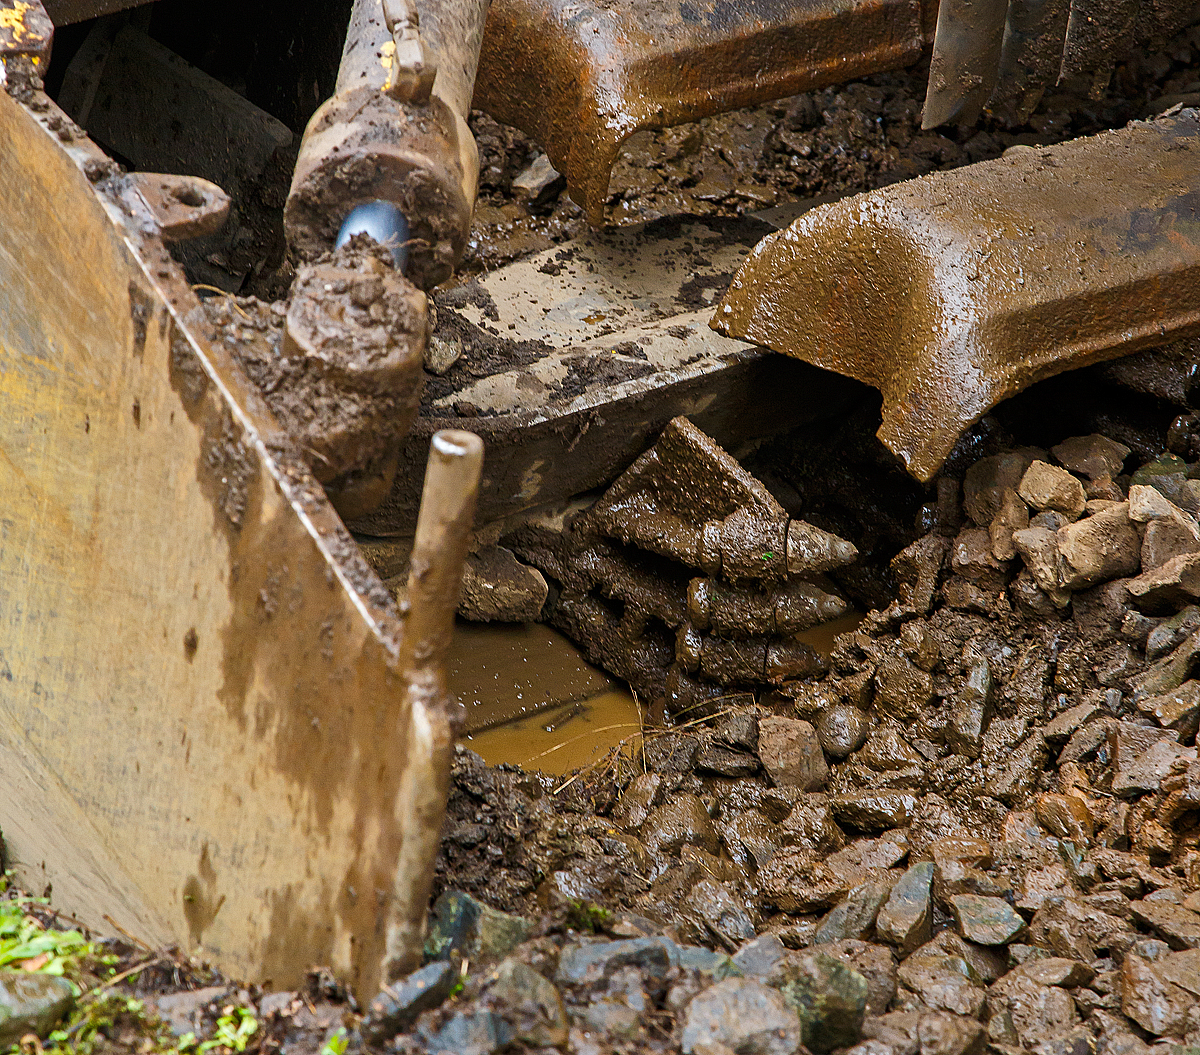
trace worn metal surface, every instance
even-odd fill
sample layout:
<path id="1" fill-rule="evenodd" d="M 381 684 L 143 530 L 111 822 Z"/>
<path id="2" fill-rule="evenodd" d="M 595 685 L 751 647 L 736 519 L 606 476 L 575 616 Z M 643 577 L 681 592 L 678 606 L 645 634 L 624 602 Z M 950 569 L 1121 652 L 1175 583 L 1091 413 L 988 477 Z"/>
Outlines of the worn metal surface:
<path id="1" fill-rule="evenodd" d="M 594 233 L 489 273 L 438 312 L 443 325 L 455 314 L 463 328 L 543 346 L 546 355 L 519 366 L 502 365 L 452 392 L 429 401 L 402 447 L 399 470 L 391 494 L 377 510 L 350 523 L 354 531 L 373 536 L 407 535 L 414 527 L 427 438 L 440 427 L 464 427 L 482 436 L 488 446 L 478 516 L 482 524 L 608 484 L 640 455 L 670 419 L 683 413 L 736 455 L 747 443 L 841 411 L 862 392 L 854 383 L 717 335 L 707 325 L 711 307 L 753 245 L 776 227 L 746 217 L 741 220 L 660 221 L 646 227 Z M 463 403 L 476 408 L 476 417 L 458 417 L 454 408 Z"/>
<path id="2" fill-rule="evenodd" d="M 923 116 L 924 129 L 950 122 L 973 123 L 983 106 L 1013 124 L 1024 124 L 1045 90 L 1057 83 L 1085 79 L 1092 98 L 1100 99 L 1119 60 L 1187 26 L 1197 15 L 1195 0 L 1156 0 L 1150 3 L 1124 0 L 943 0 L 938 15 L 930 77 Z"/>
<path id="3" fill-rule="evenodd" d="M 908 64 L 919 58 L 937 9 L 935 0 L 683 0 L 661 3 L 638 0 L 592 3 L 569 0 L 492 0 L 481 54 L 474 105 L 529 134 L 541 145 L 594 226 L 602 223 L 611 167 L 624 140 L 640 129 L 658 129 Z"/>
<path id="4" fill-rule="evenodd" d="M 150 944 L 177 942 L 239 978 L 293 988 L 311 963 L 328 963 L 364 997 L 374 992 L 381 975 L 418 963 L 433 852 L 453 741 L 440 661 L 453 610 L 441 566 L 436 591 L 416 592 L 407 627 L 357 550 L 287 437 L 207 327 L 198 303 L 165 250 L 134 186 L 39 92 L 29 89 L 20 61 L 8 61 L 7 81 L 22 103 L 0 89 L 0 386 L 9 409 L 0 428 L 0 623 L 0 822 L 18 877 L 33 890 L 52 885 L 56 904 L 104 933 L 117 925 Z M 446 531 L 443 560 L 462 559 L 455 530 Z"/>
<path id="5" fill-rule="evenodd" d="M 45 6 L 55 25 L 65 25 L 85 21 L 141 5 L 148 0 L 50 0 Z"/>
<path id="6" fill-rule="evenodd" d="M 0 0 L 0 54 L 25 55 L 40 72 L 48 67 L 53 36 L 53 25 L 40 0 Z"/>
<path id="7" fill-rule="evenodd" d="M 960 434 L 999 401 L 1048 376 L 1198 331 L 1200 321 L 1200 115 L 1192 109 L 1153 122 L 909 181 L 814 210 L 755 248 L 722 301 L 711 325 L 719 330 L 872 384 L 884 393 L 881 438 L 921 481 L 933 477 Z"/>
<path id="8" fill-rule="evenodd" d="M 486 7 L 484 0 L 450 0 L 416 3 L 425 58 L 438 69 L 429 98 L 406 98 L 396 89 L 401 70 L 390 25 L 399 23 L 385 11 L 382 0 L 355 0 L 335 92 L 314 115 L 306 129 L 284 216 L 289 244 L 306 258 L 332 247 L 344 218 L 359 204 L 377 199 L 394 203 L 406 217 L 411 234 L 407 274 L 419 287 L 427 289 L 448 278 L 465 248 L 479 177 L 478 151 L 466 120 L 472 94 Z M 414 69 L 403 80 L 415 90 L 422 80 Z"/>
<path id="9" fill-rule="evenodd" d="M 263 250 L 280 260 L 285 250 L 277 216 L 265 203 L 285 185 L 292 167 L 294 137 L 290 129 L 222 83 L 188 63 L 132 25 L 120 26 L 120 20 L 103 20 L 94 25 L 66 69 L 58 104 L 98 142 L 140 170 L 197 176 L 217 184 L 233 198 L 232 219 L 217 235 L 190 242 L 179 252 L 194 280 L 237 292 Z"/>
<path id="10" fill-rule="evenodd" d="M 922 115 L 922 127 L 928 129 L 952 120 L 970 124 L 977 119 L 996 86 L 1009 0 L 940 0 L 926 98 Z"/>
<path id="11" fill-rule="evenodd" d="M 147 207 L 153 215 L 164 242 L 182 241 L 215 234 L 227 220 L 230 208 L 230 197 L 216 184 L 198 177 L 139 172 L 130 176 Z"/>

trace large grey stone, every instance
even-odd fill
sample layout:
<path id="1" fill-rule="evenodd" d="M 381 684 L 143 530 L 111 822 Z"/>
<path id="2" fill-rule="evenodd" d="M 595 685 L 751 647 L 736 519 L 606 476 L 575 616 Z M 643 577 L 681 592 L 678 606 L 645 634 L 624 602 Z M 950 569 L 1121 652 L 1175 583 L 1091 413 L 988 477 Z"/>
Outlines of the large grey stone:
<path id="1" fill-rule="evenodd" d="M 533 930 L 532 922 L 522 917 L 500 911 L 461 891 L 448 890 L 441 895 L 433 907 L 431 924 L 425 945 L 426 956 L 431 959 L 467 958 L 471 960 L 501 958 L 527 938 Z"/>
<path id="2" fill-rule="evenodd" d="M 557 983 L 567 985 L 594 984 L 622 967 L 635 967 L 656 978 L 664 978 L 672 965 L 672 954 L 678 955 L 674 943 L 660 936 L 612 941 L 589 942 L 568 945 L 562 950 L 556 974 Z"/>
<path id="3" fill-rule="evenodd" d="M 893 887 L 876 920 L 876 931 L 879 938 L 897 947 L 902 955 L 907 955 L 930 939 L 932 915 L 932 883 L 935 865 L 931 860 L 911 866 Z"/>
<path id="4" fill-rule="evenodd" d="M 502 1004 L 519 1042 L 535 1047 L 559 1047 L 566 1043 L 568 1036 L 568 1021 L 561 995 L 553 984 L 524 962 L 510 957 L 501 962 L 485 983 L 488 1000 Z"/>
<path id="5" fill-rule="evenodd" d="M 818 928 L 813 940 L 814 945 L 826 944 L 848 938 L 862 940 L 871 936 L 878 913 L 890 894 L 891 884 L 888 879 L 871 880 L 854 888 L 844 900 L 829 912 Z"/>
<path id="6" fill-rule="evenodd" d="M 66 979 L 38 972 L 14 971 L 0 971 L 0 1048 L 15 1045 L 22 1036 L 32 1033 L 44 1038 L 72 1007 L 76 998 L 76 988 Z"/>
<path id="7" fill-rule="evenodd" d="M 964 938 L 982 945 L 1003 945 L 1013 940 L 1025 927 L 1024 921 L 1008 903 L 999 898 L 965 894 L 952 897 L 950 901 L 959 934 Z"/>
<path id="8" fill-rule="evenodd" d="M 735 947 L 755 936 L 755 927 L 746 909 L 738 900 L 728 885 L 706 878 L 695 885 L 686 900 L 687 907 L 709 928 L 731 947 Z"/>
<path id="9" fill-rule="evenodd" d="M 500 1014 L 487 1010 L 470 1010 L 456 1012 L 436 1030 L 418 1026 L 418 1032 L 424 1043 L 426 1050 L 439 1053 L 452 1051 L 456 1055 L 491 1055 L 510 1046 L 515 1039 L 515 1031 L 511 1023 Z"/>
<path id="10" fill-rule="evenodd" d="M 823 1053 L 855 1043 L 860 1038 L 869 992 L 868 983 L 862 975 L 835 958 L 818 951 L 806 951 L 788 958 L 780 984 L 780 989 L 788 1005 L 794 1008 L 800 1019 L 802 1041 L 810 1050 Z"/>
<path id="11" fill-rule="evenodd" d="M 458 968 L 441 959 L 428 964 L 398 981 L 386 986 L 371 1000 L 361 1028 L 364 1039 L 373 1044 L 381 1044 L 409 1027 L 423 1011 L 441 1005 L 459 980 Z"/>
<path id="12" fill-rule="evenodd" d="M 799 1049 L 801 1041 L 800 1023 L 795 1012 L 788 1007 L 780 993 L 753 979 L 727 979 L 711 986 L 692 999 L 685 1010 L 681 1041 L 684 1055 L 723 1049 L 746 1055 L 792 1055 Z"/>

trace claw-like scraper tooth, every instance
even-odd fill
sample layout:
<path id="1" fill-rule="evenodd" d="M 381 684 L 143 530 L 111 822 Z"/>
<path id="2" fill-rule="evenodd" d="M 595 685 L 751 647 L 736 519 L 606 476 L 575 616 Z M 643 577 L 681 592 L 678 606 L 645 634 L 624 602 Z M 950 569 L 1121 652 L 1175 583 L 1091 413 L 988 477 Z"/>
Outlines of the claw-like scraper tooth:
<path id="1" fill-rule="evenodd" d="M 1004 33 L 1008 0 L 942 0 L 939 9 L 927 92 L 921 128 L 929 129 L 951 121 L 974 122 L 996 86 Z"/>
<path id="2" fill-rule="evenodd" d="M 1070 10 L 1070 0 L 1009 0 L 1006 23 L 1000 59 L 997 86 L 988 105 L 989 109 L 1015 125 L 1024 124 L 1041 99 L 1045 89 L 1056 81 L 1060 66 Z"/>
<path id="3" fill-rule="evenodd" d="M 1090 89 L 1091 98 L 1099 98 L 1107 87 L 1117 57 L 1129 49 L 1138 17 L 1139 0 L 1071 0 L 1070 12 L 1058 81 L 1081 75 L 1091 75 L 1093 79 Z"/>

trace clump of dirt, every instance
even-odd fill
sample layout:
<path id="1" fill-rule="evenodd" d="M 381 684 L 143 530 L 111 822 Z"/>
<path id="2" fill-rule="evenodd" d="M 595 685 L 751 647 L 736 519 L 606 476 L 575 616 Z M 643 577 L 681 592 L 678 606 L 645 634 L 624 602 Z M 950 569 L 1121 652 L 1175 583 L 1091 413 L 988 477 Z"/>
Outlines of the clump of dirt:
<path id="1" fill-rule="evenodd" d="M 254 298 L 216 297 L 204 301 L 206 315 L 252 382 L 259 388 L 275 416 L 298 444 L 318 480 L 326 484 L 364 470 L 392 452 L 415 418 L 424 375 L 423 355 L 428 329 L 425 297 L 391 267 L 388 251 L 359 235 L 343 248 L 299 269 L 287 302 L 265 303 Z"/>

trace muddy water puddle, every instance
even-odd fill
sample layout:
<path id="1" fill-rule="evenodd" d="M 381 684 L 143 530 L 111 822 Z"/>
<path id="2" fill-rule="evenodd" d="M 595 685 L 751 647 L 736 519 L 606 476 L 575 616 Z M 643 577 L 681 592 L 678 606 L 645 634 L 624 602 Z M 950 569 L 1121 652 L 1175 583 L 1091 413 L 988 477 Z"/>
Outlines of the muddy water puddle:
<path id="1" fill-rule="evenodd" d="M 509 763 L 559 776 L 602 759 L 614 747 L 635 752 L 640 741 L 642 715 L 637 702 L 625 686 L 589 663 L 580 649 L 562 634 L 541 624 L 489 625 L 459 623 L 449 669 L 450 690 L 463 702 L 467 712 L 463 742 L 490 764 Z M 855 629 L 863 617 L 857 612 L 801 633 L 800 639 L 827 656 L 837 635 Z"/>

